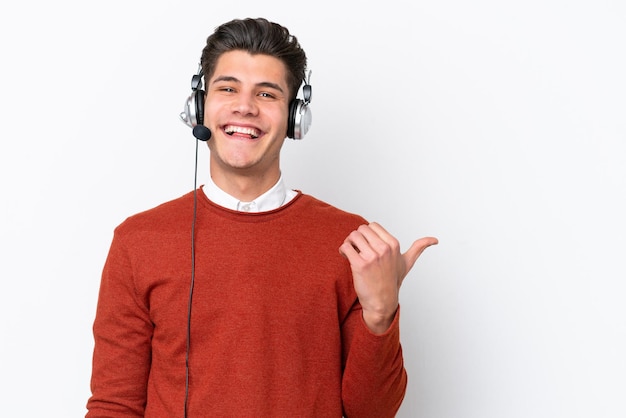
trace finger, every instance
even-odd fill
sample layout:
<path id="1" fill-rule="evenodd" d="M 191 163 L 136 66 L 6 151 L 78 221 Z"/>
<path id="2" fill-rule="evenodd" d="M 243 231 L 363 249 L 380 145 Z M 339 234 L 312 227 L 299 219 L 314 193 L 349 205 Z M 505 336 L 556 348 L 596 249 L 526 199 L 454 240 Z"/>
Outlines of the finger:
<path id="1" fill-rule="evenodd" d="M 384 227 L 379 224 L 375 222 L 371 222 L 371 223 L 367 225 L 367 229 L 369 229 L 377 238 L 382 240 L 389 244 L 394 244 L 395 239 Z"/>
<path id="2" fill-rule="evenodd" d="M 405 277 L 412 268 L 417 260 L 426 248 L 438 244 L 438 239 L 434 237 L 425 237 L 415 241 L 407 251 L 403 255 L 405 261 L 406 269 L 404 276 Z"/>
<path id="3" fill-rule="evenodd" d="M 351 261 L 360 256 L 363 251 L 367 251 L 368 245 L 367 240 L 363 237 L 361 233 L 357 231 L 353 231 L 348 235 L 339 249 L 340 253 Z"/>
<path id="4" fill-rule="evenodd" d="M 352 256 L 353 257 L 357 256 L 358 252 L 356 250 L 353 245 L 346 241 L 339 247 L 339 253 L 346 258 L 350 260 Z"/>
<path id="5" fill-rule="evenodd" d="M 367 225 L 362 225 L 356 230 L 351 232 L 346 239 L 346 242 L 348 242 L 356 249 L 357 253 L 363 257 L 367 258 L 371 256 L 376 252 L 373 246 L 377 244 L 376 240 L 381 241 L 377 238 L 376 234 L 371 231 L 369 231 Z"/>
<path id="6" fill-rule="evenodd" d="M 363 235 L 370 245 L 378 254 L 382 254 L 389 249 L 393 252 L 398 251 L 399 253 L 400 246 L 398 240 L 379 224 L 375 222 L 369 223 L 371 224 L 361 226 L 359 230 Z"/>

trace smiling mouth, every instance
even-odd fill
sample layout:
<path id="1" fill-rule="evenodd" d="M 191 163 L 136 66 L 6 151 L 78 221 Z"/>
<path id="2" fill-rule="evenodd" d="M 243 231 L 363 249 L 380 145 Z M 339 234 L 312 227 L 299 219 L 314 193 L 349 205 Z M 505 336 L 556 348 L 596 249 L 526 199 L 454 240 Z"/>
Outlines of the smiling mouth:
<path id="1" fill-rule="evenodd" d="M 249 136 L 251 139 L 255 139 L 259 137 L 260 133 L 259 131 L 253 128 L 236 126 L 230 125 L 224 126 L 224 130 L 228 135 L 232 136 L 236 134 L 241 135 Z"/>

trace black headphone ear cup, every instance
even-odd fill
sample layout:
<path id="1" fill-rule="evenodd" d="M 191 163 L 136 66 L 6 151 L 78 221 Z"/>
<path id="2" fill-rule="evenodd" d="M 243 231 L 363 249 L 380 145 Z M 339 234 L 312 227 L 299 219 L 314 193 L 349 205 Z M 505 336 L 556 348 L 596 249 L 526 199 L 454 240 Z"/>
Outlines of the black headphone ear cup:
<path id="1" fill-rule="evenodd" d="M 300 100 L 298 99 L 294 99 L 290 102 L 289 109 L 288 120 L 287 135 L 289 138 L 294 139 L 295 124 L 296 114 Z"/>
<path id="2" fill-rule="evenodd" d="M 205 92 L 201 89 L 197 89 L 194 94 L 194 102 L 195 106 L 196 118 L 197 125 L 203 125 L 204 108 L 205 96 Z"/>

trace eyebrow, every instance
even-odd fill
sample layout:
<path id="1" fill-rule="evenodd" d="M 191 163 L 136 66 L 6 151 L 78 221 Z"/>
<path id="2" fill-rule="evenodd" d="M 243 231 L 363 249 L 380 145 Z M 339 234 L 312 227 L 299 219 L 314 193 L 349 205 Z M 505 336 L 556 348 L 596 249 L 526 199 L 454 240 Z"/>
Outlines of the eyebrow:
<path id="1" fill-rule="evenodd" d="M 283 89 L 277 84 L 276 83 L 268 82 L 260 82 L 256 84 L 257 86 L 262 87 L 271 88 L 281 92 L 282 93 L 284 93 Z M 233 82 L 240 83 L 241 81 L 235 77 L 231 76 L 220 76 L 213 80 L 213 83 L 222 81 L 227 82 Z"/>

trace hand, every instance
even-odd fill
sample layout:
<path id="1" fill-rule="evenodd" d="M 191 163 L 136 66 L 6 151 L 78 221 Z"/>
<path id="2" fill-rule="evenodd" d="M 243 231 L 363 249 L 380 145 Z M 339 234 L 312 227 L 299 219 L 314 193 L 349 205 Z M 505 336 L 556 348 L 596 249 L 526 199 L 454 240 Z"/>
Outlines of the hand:
<path id="1" fill-rule="evenodd" d="M 404 279 L 426 247 L 437 244 L 438 240 L 433 237 L 426 237 L 416 240 L 403 255 L 400 251 L 399 242 L 381 226 L 375 222 L 368 225 L 362 225 L 356 231 L 351 232 L 339 249 L 340 253 L 347 258 L 351 265 L 355 290 L 363 310 L 363 318 L 369 328 L 375 333 L 380 334 L 385 332 L 393 320 L 398 306 L 399 290 Z"/>

